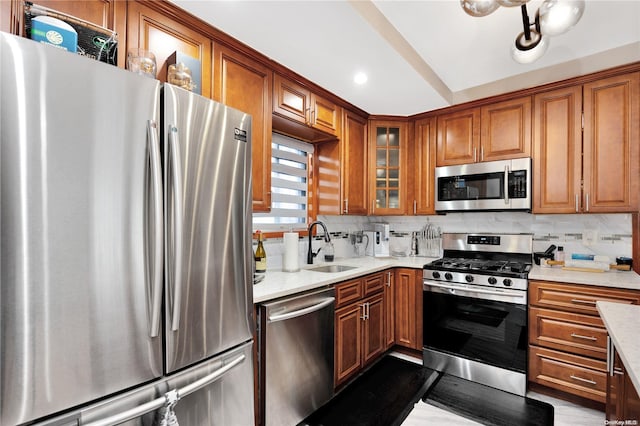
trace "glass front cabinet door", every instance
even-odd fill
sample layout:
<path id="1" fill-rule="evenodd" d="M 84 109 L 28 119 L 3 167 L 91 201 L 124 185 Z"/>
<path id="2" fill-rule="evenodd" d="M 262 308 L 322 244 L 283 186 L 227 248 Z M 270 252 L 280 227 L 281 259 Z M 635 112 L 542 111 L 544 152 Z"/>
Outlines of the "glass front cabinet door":
<path id="1" fill-rule="evenodd" d="M 407 132 L 407 122 L 371 120 L 370 125 L 370 139 L 369 143 L 370 159 L 370 215 L 401 215 L 405 213 L 406 196 Z"/>

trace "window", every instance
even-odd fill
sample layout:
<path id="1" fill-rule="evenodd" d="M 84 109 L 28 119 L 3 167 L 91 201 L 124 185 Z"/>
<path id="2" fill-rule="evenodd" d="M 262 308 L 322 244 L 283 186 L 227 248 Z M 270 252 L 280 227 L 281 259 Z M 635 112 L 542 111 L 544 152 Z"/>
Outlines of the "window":
<path id="1" fill-rule="evenodd" d="M 313 145 L 290 137 L 274 133 L 272 136 L 271 209 L 270 213 L 253 213 L 253 228 L 270 231 L 287 230 L 291 228 L 306 228 L 308 213 L 308 190 L 310 162 L 313 152 Z"/>

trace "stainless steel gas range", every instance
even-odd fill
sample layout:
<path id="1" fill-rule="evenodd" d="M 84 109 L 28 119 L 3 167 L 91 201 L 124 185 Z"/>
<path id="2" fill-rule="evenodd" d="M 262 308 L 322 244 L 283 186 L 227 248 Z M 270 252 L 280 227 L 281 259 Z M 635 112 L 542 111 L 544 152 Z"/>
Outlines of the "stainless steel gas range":
<path id="1" fill-rule="evenodd" d="M 528 276 L 532 263 L 532 234 L 473 234 L 445 233 L 442 240 L 443 257 L 424 266 L 423 279 L 423 357 L 424 365 L 433 369 L 520 395 L 526 394 L 527 341 L 527 294 Z"/>

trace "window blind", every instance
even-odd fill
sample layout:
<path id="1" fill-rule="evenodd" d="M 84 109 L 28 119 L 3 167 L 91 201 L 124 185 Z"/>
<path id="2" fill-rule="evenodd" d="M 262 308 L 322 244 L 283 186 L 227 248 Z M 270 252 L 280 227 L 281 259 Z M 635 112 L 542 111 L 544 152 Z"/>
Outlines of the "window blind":
<path id="1" fill-rule="evenodd" d="M 310 160 L 314 145 L 289 137 L 275 133 L 272 136 L 271 191 L 271 211 L 267 213 L 253 213 L 253 220 L 254 228 L 260 227 L 261 230 L 286 230 L 292 227 L 306 227 L 308 214 L 308 191 Z"/>

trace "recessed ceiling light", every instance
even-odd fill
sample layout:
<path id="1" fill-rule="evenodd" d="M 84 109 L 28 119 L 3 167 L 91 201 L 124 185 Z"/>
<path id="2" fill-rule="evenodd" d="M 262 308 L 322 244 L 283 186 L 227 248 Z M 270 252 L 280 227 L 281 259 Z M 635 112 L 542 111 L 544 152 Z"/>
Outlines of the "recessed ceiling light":
<path id="1" fill-rule="evenodd" d="M 357 72 L 354 76 L 354 82 L 359 85 L 362 85 L 366 83 L 368 79 L 367 75 L 363 72 Z"/>

